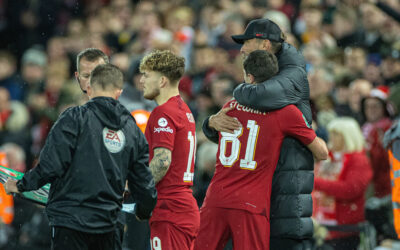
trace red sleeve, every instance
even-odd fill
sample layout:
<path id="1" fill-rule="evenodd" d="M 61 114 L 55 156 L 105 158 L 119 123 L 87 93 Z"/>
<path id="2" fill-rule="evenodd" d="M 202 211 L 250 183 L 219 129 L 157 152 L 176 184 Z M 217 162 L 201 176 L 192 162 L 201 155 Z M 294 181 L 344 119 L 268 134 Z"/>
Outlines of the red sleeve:
<path id="1" fill-rule="evenodd" d="M 154 148 L 161 147 L 166 148 L 172 151 L 174 147 L 174 143 L 176 132 L 176 127 L 173 121 L 169 115 L 165 114 L 162 109 L 158 109 L 156 108 L 151 114 L 148 125 L 149 127 L 149 136 L 151 137 L 151 141 L 150 150 L 154 150 Z"/>
<path id="2" fill-rule="evenodd" d="M 301 112 L 295 105 L 289 105 L 277 111 L 278 122 L 280 127 L 285 135 L 293 137 L 297 139 L 305 145 L 309 145 L 315 139 L 316 135 L 313 129 L 308 124 L 305 118 Z"/>
<path id="3" fill-rule="evenodd" d="M 365 192 L 368 185 L 372 177 L 372 171 L 368 160 L 366 156 L 362 156 L 359 154 L 352 157 L 346 165 L 346 171 L 340 180 L 328 180 L 320 178 L 315 178 L 314 185 L 315 190 L 321 191 L 338 199 L 347 200 L 351 200 L 361 195 Z"/>

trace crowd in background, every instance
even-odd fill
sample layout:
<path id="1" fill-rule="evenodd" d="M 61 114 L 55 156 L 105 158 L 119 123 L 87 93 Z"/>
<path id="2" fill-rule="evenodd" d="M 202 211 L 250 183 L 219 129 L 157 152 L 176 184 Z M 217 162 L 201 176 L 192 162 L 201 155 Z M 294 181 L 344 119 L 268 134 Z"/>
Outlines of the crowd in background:
<path id="1" fill-rule="evenodd" d="M 363 147 L 368 156 L 373 174 L 363 191 L 366 196 L 374 198 L 365 208 L 390 214 L 390 202 L 385 202 L 391 191 L 388 160 L 381 141 L 384 133 L 390 126 L 400 108 L 400 0 L 222 0 L 218 1 L 200 0 L 176 0 L 172 1 L 150 0 L 58 0 L 50 1 L 28 0 L 2 0 L 0 5 L 0 152 L 6 153 L 8 166 L 22 172 L 33 168 L 49 131 L 60 113 L 68 107 L 81 104 L 87 101 L 74 76 L 76 69 L 76 56 L 81 50 L 91 47 L 100 49 L 109 55 L 111 63 L 116 65 L 124 72 L 125 84 L 121 101 L 130 111 L 139 110 L 151 111 L 156 103 L 144 100 L 141 94 L 139 63 L 144 54 L 154 49 L 169 49 L 186 59 L 186 72 L 179 85 L 181 95 L 191 108 L 196 120 L 198 145 L 194 191 L 200 207 L 208 185 L 213 175 L 217 146 L 207 140 L 201 130 L 203 120 L 220 109 L 224 103 L 231 99 L 233 88 L 243 82 L 242 60 L 240 56 L 240 45 L 233 42 L 231 35 L 242 34 L 248 22 L 252 19 L 266 17 L 277 23 L 286 34 L 287 42 L 301 50 L 306 60 L 314 127 L 320 137 L 329 140 L 329 123 L 343 116 L 354 118 L 361 129 L 366 143 Z M 6 221 L 10 226 L 0 223 L 0 248 L 6 245 L 24 249 L 43 249 L 49 242 L 46 232 L 46 220 L 41 207 L 23 200 L 14 199 L 15 213 L 12 221 Z M 377 241 L 394 237 L 389 215 L 383 220 L 370 217 L 367 212 L 366 217 L 372 221 L 377 231 Z M 40 232 L 34 228 L 43 228 Z"/>

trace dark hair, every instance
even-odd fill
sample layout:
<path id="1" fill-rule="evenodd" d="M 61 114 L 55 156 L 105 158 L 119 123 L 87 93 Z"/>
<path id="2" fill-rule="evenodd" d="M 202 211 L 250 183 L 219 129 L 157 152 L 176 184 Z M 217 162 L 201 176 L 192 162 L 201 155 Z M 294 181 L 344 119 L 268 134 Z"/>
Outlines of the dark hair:
<path id="1" fill-rule="evenodd" d="M 263 50 L 256 50 L 251 52 L 248 56 L 243 63 L 244 71 L 245 69 L 246 74 L 252 74 L 255 82 L 258 83 L 262 82 L 270 78 L 275 75 L 278 71 L 278 64 L 277 59 L 275 55 L 267 51 Z"/>
<path id="2" fill-rule="evenodd" d="M 117 66 L 110 64 L 100 64 L 91 72 L 90 81 L 90 85 L 94 87 L 100 86 L 99 87 L 104 90 L 111 89 L 121 89 L 123 85 L 123 75 L 121 71 Z"/>
<path id="3" fill-rule="evenodd" d="M 5 61 L 6 61 L 10 64 L 15 66 L 16 64 L 16 59 L 14 55 L 10 52 L 6 50 L 0 50 L 0 58 L 5 59 Z"/>
<path id="4" fill-rule="evenodd" d="M 88 61 L 92 62 L 96 61 L 101 58 L 103 59 L 105 63 L 109 63 L 109 59 L 107 55 L 102 51 L 98 49 L 94 48 L 87 48 L 79 53 L 77 56 L 76 63 L 76 67 L 78 72 L 80 71 L 79 64 L 80 66 L 80 61 L 84 58 Z"/>

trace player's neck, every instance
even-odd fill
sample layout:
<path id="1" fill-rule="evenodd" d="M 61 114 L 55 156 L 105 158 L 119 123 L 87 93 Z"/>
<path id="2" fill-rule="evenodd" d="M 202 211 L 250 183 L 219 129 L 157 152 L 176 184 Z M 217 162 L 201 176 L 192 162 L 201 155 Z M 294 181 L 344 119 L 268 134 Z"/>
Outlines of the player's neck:
<path id="1" fill-rule="evenodd" d="M 162 88 L 159 95 L 155 98 L 156 103 L 159 105 L 161 105 L 168 101 L 171 97 L 179 95 L 179 91 L 177 87 L 173 87 L 175 88 Z"/>

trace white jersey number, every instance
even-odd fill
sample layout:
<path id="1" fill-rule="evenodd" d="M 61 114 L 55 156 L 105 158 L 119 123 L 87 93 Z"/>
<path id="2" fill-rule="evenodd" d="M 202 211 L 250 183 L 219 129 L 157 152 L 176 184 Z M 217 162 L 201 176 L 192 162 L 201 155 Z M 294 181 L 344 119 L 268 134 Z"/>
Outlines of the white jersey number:
<path id="1" fill-rule="evenodd" d="M 161 246 L 161 242 L 160 238 L 159 238 L 155 236 L 155 237 L 152 238 L 154 239 L 150 239 L 151 247 L 152 250 L 162 250 Z"/>
<path id="2" fill-rule="evenodd" d="M 231 133 L 221 132 L 222 137 L 220 143 L 220 150 L 219 159 L 222 165 L 226 167 L 231 167 L 238 159 L 240 154 L 241 146 L 240 140 L 238 139 L 243 133 L 243 127 Z M 240 160 L 240 168 L 244 169 L 253 170 L 255 169 L 257 165 L 256 161 L 254 161 L 254 157 L 256 146 L 259 130 L 259 125 L 253 120 L 249 120 L 247 124 L 247 129 L 249 129 L 249 133 L 247 141 L 245 154 L 245 158 Z M 226 149 L 227 143 L 232 143 L 230 156 L 226 156 Z"/>
<path id="3" fill-rule="evenodd" d="M 189 154 L 187 164 L 187 169 L 185 173 L 184 174 L 183 181 L 186 182 L 191 182 L 193 181 L 194 173 L 192 172 L 191 171 L 192 162 L 196 161 L 195 160 L 196 142 L 196 136 L 191 133 L 193 132 L 189 131 L 188 134 L 188 139 L 190 147 L 189 150 Z"/>

